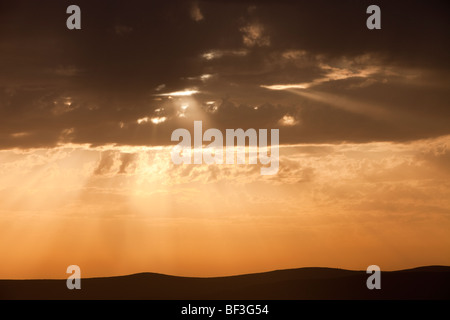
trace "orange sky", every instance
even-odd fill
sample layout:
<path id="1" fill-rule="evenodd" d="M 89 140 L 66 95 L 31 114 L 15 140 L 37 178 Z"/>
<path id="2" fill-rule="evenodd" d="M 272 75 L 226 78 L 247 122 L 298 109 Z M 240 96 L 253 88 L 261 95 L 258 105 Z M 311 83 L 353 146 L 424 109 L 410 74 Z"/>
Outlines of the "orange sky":
<path id="1" fill-rule="evenodd" d="M 435 264 L 449 264 L 450 228 L 449 167 L 442 164 L 450 146 L 450 136 L 402 144 L 386 143 L 303 145 L 282 146 L 280 150 L 280 170 L 276 176 L 261 176 L 257 165 L 188 165 L 174 166 L 170 160 L 170 148 L 114 147 L 90 148 L 79 145 L 62 145 L 58 148 L 0 151 L 0 252 L 2 259 L 0 278 L 64 278 L 67 265 L 75 264 L 80 266 L 84 277 L 117 275 L 148 271 L 187 276 L 211 276 L 237 274 L 295 267 L 318 266 L 363 269 L 374 263 L 387 270 Z"/>
<path id="2" fill-rule="evenodd" d="M 83 277 L 106 276 L 146 272 L 191 276 L 220 276 L 298 267 L 333 267 L 365 270 L 370 264 L 389 270 L 429 265 L 450 265 L 450 59 L 450 22 L 445 2 L 427 3 L 379 0 L 382 29 L 370 30 L 366 26 L 368 4 L 364 1 L 260 1 L 197 0 L 146 1 L 76 0 L 81 10 L 81 29 L 68 30 L 66 1 L 4 0 L 0 2 L 0 279 L 65 278 L 68 265 L 80 265 Z M 275 175 L 261 176 L 261 165 L 174 165 L 171 159 L 171 134 L 180 127 L 192 131 L 194 121 L 202 121 L 203 129 L 214 128 L 225 134 L 227 129 L 279 130 L 280 155 L 279 170 Z"/>

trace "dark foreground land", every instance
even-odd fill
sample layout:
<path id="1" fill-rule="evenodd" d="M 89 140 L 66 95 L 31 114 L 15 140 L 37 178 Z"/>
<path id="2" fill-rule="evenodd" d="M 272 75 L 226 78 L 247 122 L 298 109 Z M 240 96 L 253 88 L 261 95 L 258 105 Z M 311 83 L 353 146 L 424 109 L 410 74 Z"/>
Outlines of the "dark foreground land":
<path id="1" fill-rule="evenodd" d="M 179 277 L 150 273 L 144 273 L 117 277 L 81 279 L 81 290 L 68 290 L 66 286 L 66 280 L 0 280 L 0 299 L 6 300 L 23 299 L 137 299 L 178 300 L 267 300 L 328 299 L 348 300 L 359 299 L 450 299 L 450 267 L 442 266 L 429 266 L 412 269 L 386 272 L 381 273 L 381 290 L 369 290 L 366 286 L 366 281 L 369 276 L 365 271 L 353 271 L 340 269 L 322 268 L 308 268 L 281 270 L 270 272 L 227 277 L 209 278 L 195 278 Z"/>

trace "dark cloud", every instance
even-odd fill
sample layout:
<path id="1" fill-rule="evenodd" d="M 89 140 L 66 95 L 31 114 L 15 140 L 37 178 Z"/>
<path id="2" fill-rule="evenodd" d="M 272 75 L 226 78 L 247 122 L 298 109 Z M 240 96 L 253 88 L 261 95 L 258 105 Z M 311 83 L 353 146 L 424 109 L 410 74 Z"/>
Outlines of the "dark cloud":
<path id="1" fill-rule="evenodd" d="M 128 173 L 128 171 L 132 169 L 132 166 L 134 162 L 136 159 L 136 154 L 128 153 L 122 153 L 121 156 L 121 161 L 122 161 L 119 169 L 119 173 L 126 174 L 124 173 Z"/>
<path id="2" fill-rule="evenodd" d="M 365 27 L 367 1 L 117 1 L 75 1 L 82 11 L 82 30 L 70 31 L 65 28 L 66 9 L 72 1 L 2 1 L 0 7 L 0 148 L 53 146 L 63 142 L 102 144 L 154 145 L 169 144 L 171 131 L 181 126 L 191 128 L 194 120 L 205 118 L 205 125 L 220 128 L 280 128 L 281 143 L 318 142 L 411 140 L 449 134 L 450 126 L 449 61 L 448 57 L 450 32 L 447 1 L 376 1 L 382 10 L 382 30 L 370 31 Z M 193 87 L 200 92 L 190 98 L 190 107 L 182 115 L 179 109 L 182 99 L 154 95 L 183 90 Z M 272 90 L 262 87 L 279 84 L 308 84 L 308 89 Z M 282 125 L 285 115 L 291 118 L 293 125 Z M 165 119 L 156 125 L 151 119 Z M 146 118 L 141 124 L 136 121 Z"/>

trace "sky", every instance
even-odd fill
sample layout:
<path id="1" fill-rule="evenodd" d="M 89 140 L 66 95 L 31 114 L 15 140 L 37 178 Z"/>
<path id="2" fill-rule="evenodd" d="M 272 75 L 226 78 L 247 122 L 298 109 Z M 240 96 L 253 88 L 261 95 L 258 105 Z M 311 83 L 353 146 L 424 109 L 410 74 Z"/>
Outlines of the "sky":
<path id="1" fill-rule="evenodd" d="M 437 264 L 450 265 L 450 78 L 448 2 L 442 1 L 169 1 L 0 1 L 0 279 L 63 278 L 68 265 L 79 265 L 83 277 L 105 276 L 150 272 L 189 276 L 220 276 L 289 268 L 322 266 L 362 270 L 373 264 L 390 270 Z M 205 129 L 279 129 L 279 169 L 276 175 L 261 176 L 259 164 L 173 164 L 171 133 L 180 127 L 193 131 L 193 124 L 200 119 Z M 81 8 L 81 30 L 66 29 L 66 8 L 74 3 Z M 381 30 L 366 29 L 366 8 L 373 3 L 381 8 Z"/>

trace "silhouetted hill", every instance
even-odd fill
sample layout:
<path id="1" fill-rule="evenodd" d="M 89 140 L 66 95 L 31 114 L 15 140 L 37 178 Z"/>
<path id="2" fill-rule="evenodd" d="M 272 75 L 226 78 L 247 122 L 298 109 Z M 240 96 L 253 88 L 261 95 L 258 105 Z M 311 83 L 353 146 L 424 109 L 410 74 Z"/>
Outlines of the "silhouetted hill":
<path id="1" fill-rule="evenodd" d="M 67 290 L 66 285 L 66 280 L 0 280 L 0 299 L 146 299 L 169 300 L 196 300 L 200 299 L 215 300 L 221 299 L 232 300 L 271 300 L 284 299 L 288 300 L 309 299 L 450 299 L 450 267 L 442 266 L 430 266 L 405 270 L 382 272 L 381 279 L 381 290 L 369 290 L 366 286 L 366 281 L 369 275 L 364 271 L 355 271 L 327 268 L 301 268 L 227 277 L 203 278 L 178 277 L 152 273 L 143 273 L 119 277 L 82 279 L 81 284 L 81 290 Z"/>

